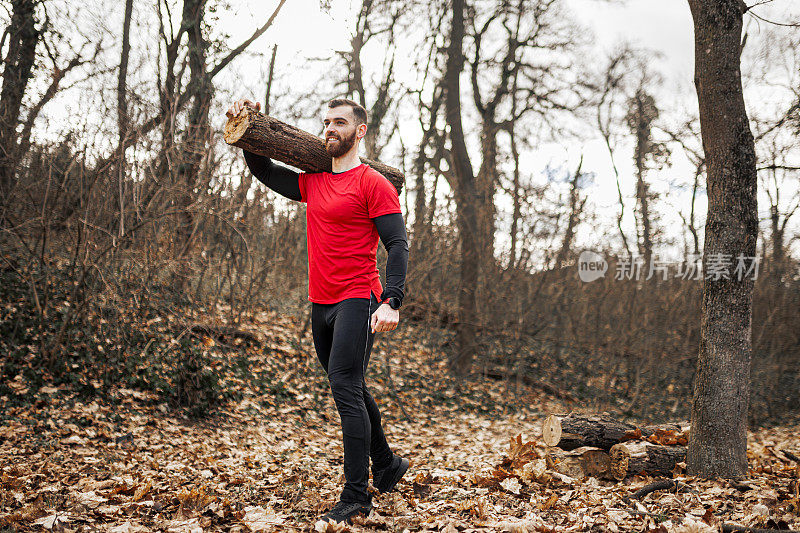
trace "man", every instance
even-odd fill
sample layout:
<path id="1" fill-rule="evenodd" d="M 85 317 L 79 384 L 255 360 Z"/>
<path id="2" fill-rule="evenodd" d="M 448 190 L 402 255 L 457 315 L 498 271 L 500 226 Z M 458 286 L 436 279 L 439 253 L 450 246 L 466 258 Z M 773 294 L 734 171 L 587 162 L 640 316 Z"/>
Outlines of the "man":
<path id="1" fill-rule="evenodd" d="M 372 495 L 367 491 L 370 457 L 372 461 L 373 484 L 381 494 L 391 491 L 409 467 L 409 461 L 394 454 L 389 447 L 381 425 L 380 412 L 365 383 L 365 374 L 375 333 L 394 330 L 399 322 L 399 310 L 403 299 L 408 256 L 408 243 L 397 191 L 386 178 L 359 160 L 358 147 L 367 130 L 367 114 L 363 107 L 348 99 L 331 100 L 324 122 L 325 147 L 332 160 L 332 173 L 297 173 L 264 157 L 244 151 L 245 160 L 252 173 L 263 183 L 285 197 L 307 203 L 307 232 L 309 267 L 309 299 L 312 303 L 312 335 L 317 355 L 326 372 L 340 418 L 343 436 L 345 484 L 338 503 L 321 519 L 333 522 L 349 522 L 352 516 L 370 513 Z M 378 237 L 387 249 L 386 287 L 382 289 L 376 258 Z M 237 116 L 245 106 L 261 108 L 247 99 L 234 102 L 226 114 Z"/>

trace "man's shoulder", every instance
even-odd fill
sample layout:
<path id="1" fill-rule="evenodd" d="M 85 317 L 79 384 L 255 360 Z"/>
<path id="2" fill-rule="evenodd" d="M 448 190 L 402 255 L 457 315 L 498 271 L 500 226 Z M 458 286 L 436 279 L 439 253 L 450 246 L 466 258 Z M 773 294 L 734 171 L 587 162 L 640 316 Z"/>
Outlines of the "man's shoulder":
<path id="1" fill-rule="evenodd" d="M 363 173 L 364 176 L 374 176 L 376 175 L 381 176 L 383 175 L 374 168 L 367 163 L 361 163 L 364 165 L 365 169 Z"/>
<path id="2" fill-rule="evenodd" d="M 320 177 L 327 173 L 325 172 L 304 172 L 302 170 L 299 174 L 307 179 L 307 178 L 311 178 Z"/>
<path id="3" fill-rule="evenodd" d="M 386 183 L 391 183 L 386 176 L 368 164 L 364 163 L 367 166 L 363 174 L 363 179 L 367 179 L 371 181 L 376 180 L 382 180 L 388 182 Z"/>

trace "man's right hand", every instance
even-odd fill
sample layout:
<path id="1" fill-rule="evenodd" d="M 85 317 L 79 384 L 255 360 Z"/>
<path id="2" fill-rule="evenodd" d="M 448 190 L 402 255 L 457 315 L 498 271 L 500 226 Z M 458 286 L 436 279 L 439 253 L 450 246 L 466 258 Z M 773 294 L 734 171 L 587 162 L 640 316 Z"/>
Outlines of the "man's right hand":
<path id="1" fill-rule="evenodd" d="M 260 111 L 260 103 L 254 103 L 247 99 L 243 99 L 234 102 L 227 111 L 226 114 L 229 118 L 233 118 L 239 115 L 242 110 L 246 107 L 254 108 L 256 111 Z"/>

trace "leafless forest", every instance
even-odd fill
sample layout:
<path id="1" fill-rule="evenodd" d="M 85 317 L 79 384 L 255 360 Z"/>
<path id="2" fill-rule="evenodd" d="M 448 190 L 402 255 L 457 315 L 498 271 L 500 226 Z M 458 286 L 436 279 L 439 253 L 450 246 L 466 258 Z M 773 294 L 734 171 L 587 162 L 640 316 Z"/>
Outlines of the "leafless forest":
<path id="1" fill-rule="evenodd" d="M 362 155 L 401 169 L 407 178 L 401 196 L 411 252 L 400 329 L 377 340 L 371 369 L 390 404 L 388 417 L 403 421 L 436 404 L 501 418 L 522 409 L 545 413 L 548 397 L 566 411 L 602 412 L 655 423 L 713 418 L 696 396 L 719 397 L 714 371 L 742 380 L 738 396 L 721 407 L 743 412 L 750 429 L 790 424 L 797 420 L 800 390 L 800 31 L 782 10 L 789 0 L 742 8 L 741 0 L 690 0 L 681 4 L 692 17 L 682 31 L 710 55 L 687 68 L 686 95 L 672 91 L 660 52 L 622 41 L 612 48 L 600 46 L 566 0 L 386 0 L 320 1 L 321 13 L 348 11 L 331 29 L 347 36 L 329 56 L 298 61 L 270 35 L 303 22 L 286 17 L 292 0 L 273 0 L 239 12 L 238 0 L 1 0 L 0 144 L 0 424 L 44 408 L 55 390 L 77 402 L 118 401 L 122 390 L 157 410 L 186 412 L 197 419 L 248 400 L 256 410 L 327 402 L 310 339 L 304 204 L 287 202 L 252 178 L 240 153 L 222 139 L 224 111 L 235 98 L 256 98 L 267 114 L 317 135 L 328 99 L 345 96 L 364 104 L 370 118 Z M 757 257 L 758 271 L 749 282 L 708 276 L 711 253 Z M 587 248 L 609 259 L 605 277 L 587 283 L 579 277 L 579 255 Z M 541 153 L 544 146 L 573 150 L 568 165 Z M 298 383 L 301 372 L 319 379 L 313 394 Z M 616 276 L 634 256 L 641 276 Z M 698 465 L 712 460 L 689 447 Z M 248 18 L 244 33 L 231 14 Z M 592 164 L 579 149 L 593 145 Z M 669 275 L 661 275 L 664 256 L 670 259 Z"/>

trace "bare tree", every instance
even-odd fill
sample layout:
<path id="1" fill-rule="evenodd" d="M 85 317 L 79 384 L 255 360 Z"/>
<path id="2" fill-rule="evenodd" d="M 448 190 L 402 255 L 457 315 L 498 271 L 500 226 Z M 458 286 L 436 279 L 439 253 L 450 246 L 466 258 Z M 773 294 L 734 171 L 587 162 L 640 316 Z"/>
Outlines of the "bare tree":
<path id="1" fill-rule="evenodd" d="M 743 17 L 748 9 L 743 0 L 688 0 L 694 23 L 695 45 L 695 82 L 699 103 L 701 130 L 708 171 L 707 184 L 709 205 L 705 231 L 704 266 L 707 272 L 713 257 L 751 258 L 755 256 L 758 227 L 756 191 L 757 182 L 755 148 L 743 96 L 740 63 Z M 687 457 L 688 471 L 693 474 L 729 477 L 743 476 L 747 470 L 746 440 L 750 377 L 753 280 L 751 276 L 706 276 L 703 285 L 701 320 L 701 336 L 691 415 L 691 433 Z"/>
<path id="2" fill-rule="evenodd" d="M 461 115 L 462 110 L 460 78 L 464 63 L 463 45 L 464 35 L 464 16 L 465 6 L 463 0 L 452 0 L 452 15 L 445 78 L 446 101 L 445 99 L 446 121 L 449 127 L 449 138 L 451 146 L 451 154 L 448 162 L 452 172 L 458 204 L 457 220 L 460 239 L 460 263 L 461 273 L 458 297 L 459 305 L 459 315 L 456 327 L 456 355 L 451 361 L 451 368 L 458 372 L 465 372 L 469 370 L 477 347 L 476 338 L 477 330 L 476 287 L 478 282 L 479 266 L 479 237 L 477 205 L 475 201 L 477 193 L 476 180 L 466 145 Z"/>
<path id="3" fill-rule="evenodd" d="M 350 42 L 350 49 L 339 54 L 345 62 L 347 78 L 342 82 L 346 89 L 346 94 L 358 102 L 368 110 L 368 127 L 364 142 L 366 157 L 372 159 L 378 160 L 382 150 L 396 130 L 396 124 L 390 125 L 384 123 L 389 111 L 395 103 L 394 56 L 392 47 L 387 45 L 382 68 L 379 74 L 379 80 L 374 88 L 376 94 L 369 105 L 366 91 L 371 88 L 365 82 L 365 75 L 362 60 L 362 52 L 370 41 L 376 42 L 379 37 L 386 43 L 392 42 L 402 14 L 409 9 L 408 2 L 398 2 L 394 0 L 362 0 Z"/>
<path id="4" fill-rule="evenodd" d="M 480 116 L 480 166 L 476 177 L 479 229 L 479 249 L 482 280 L 489 280 L 497 270 L 494 259 L 494 242 L 496 223 L 495 195 L 500 173 L 498 166 L 498 134 L 504 130 L 509 132 L 515 122 L 521 122 L 534 113 L 545 121 L 547 114 L 556 111 L 572 111 L 576 106 L 571 75 L 555 61 L 541 61 L 538 54 L 543 50 L 556 55 L 568 54 L 574 50 L 577 39 L 574 30 L 567 22 L 560 9 L 561 4 L 554 0 L 518 0 L 514 2 L 491 3 L 484 6 L 486 13 L 480 13 L 481 4 L 476 4 L 470 17 L 472 45 L 469 57 L 473 102 Z"/>
<path id="5" fill-rule="evenodd" d="M 94 61 L 102 49 L 102 41 L 95 42 L 93 55 L 84 56 L 84 51 L 91 43 L 85 42 L 77 51 L 68 46 L 72 55 L 65 60 L 61 51 L 46 39 L 49 26 L 46 5 L 39 0 L 13 0 L 11 22 L 4 35 L 8 40 L 7 52 L 3 60 L 3 82 L 0 94 L 0 211 L 10 198 L 18 166 L 30 149 L 33 127 L 42 110 L 58 93 L 67 74 L 85 64 Z M 50 80 L 42 94 L 25 110 L 23 102 L 32 74 L 38 48 L 44 48 L 44 57 L 52 63 Z M 46 18 L 38 27 L 37 8 L 41 8 Z M 58 37 L 58 31 L 50 32 Z"/>
<path id="6" fill-rule="evenodd" d="M 598 100 L 596 106 L 596 124 L 603 139 L 610 158 L 615 178 L 619 204 L 619 212 L 617 216 L 617 226 L 626 254 L 630 256 L 631 252 L 626 233 L 623 228 L 625 209 L 624 198 L 621 185 L 620 175 L 615 156 L 616 148 L 615 136 L 613 130 L 615 120 L 615 111 L 619 107 L 617 98 L 625 92 L 625 81 L 630 72 L 630 61 L 633 55 L 632 49 L 625 46 L 609 57 L 607 65 L 601 75 L 601 81 L 597 84 Z"/>
<path id="7" fill-rule="evenodd" d="M 694 167 L 695 171 L 692 178 L 691 189 L 692 190 L 689 213 L 685 214 L 681 208 L 676 209 L 684 226 L 691 236 L 692 240 L 692 247 L 691 251 L 686 247 L 686 260 L 689 261 L 689 256 L 698 257 L 700 253 L 700 248 L 696 206 L 697 197 L 701 189 L 701 181 L 705 174 L 705 156 L 702 150 L 702 141 L 700 137 L 698 121 L 696 117 L 687 121 L 674 131 L 667 128 L 661 128 L 664 134 L 673 142 L 678 144 L 689 161 Z"/>
<path id="8" fill-rule="evenodd" d="M 261 27 L 257 28 L 248 38 L 229 51 L 212 66 L 208 68 L 206 76 L 198 76 L 179 89 L 177 82 L 183 71 L 175 72 L 182 39 L 190 27 L 190 20 L 183 19 L 177 29 L 173 27 L 173 18 L 167 0 L 159 0 L 157 4 L 159 23 L 160 46 L 164 44 L 166 67 L 158 69 L 159 77 L 158 83 L 160 99 L 159 111 L 137 125 L 130 126 L 125 141 L 127 147 L 158 127 L 162 126 L 162 138 L 169 139 L 171 134 L 171 121 L 174 121 L 177 114 L 202 89 L 201 82 L 211 81 L 256 40 L 263 35 L 272 24 L 287 0 L 280 0 L 270 16 Z M 94 171 L 98 173 L 105 171 L 115 160 L 120 151 L 117 147 L 109 156 L 97 160 Z M 162 153 L 170 148 L 162 146 Z"/>
<path id="9" fill-rule="evenodd" d="M 207 187 L 206 180 L 201 180 L 200 171 L 201 162 L 206 154 L 210 134 L 209 113 L 213 90 L 206 64 L 209 44 L 204 35 L 204 16 L 207 0 L 184 0 L 183 9 L 183 20 L 189 22 L 187 33 L 187 51 L 190 76 L 189 83 L 198 87 L 192 98 L 192 104 L 188 113 L 188 122 L 182 145 L 182 155 L 180 159 L 179 183 L 180 195 L 179 205 L 183 212 L 182 223 L 178 229 L 179 258 L 184 257 L 191 249 L 196 227 L 195 217 L 190 207 L 199 194 L 203 194 Z"/>
<path id="10" fill-rule="evenodd" d="M 513 121 L 507 128 L 510 144 L 511 155 L 513 162 L 512 195 L 512 219 L 510 231 L 509 269 L 517 266 L 517 244 L 518 240 L 521 215 L 521 194 L 520 171 L 520 152 L 517 140 L 517 121 Z M 517 98 L 514 96 L 511 103 L 511 111 L 512 115 L 516 115 L 518 103 Z M 511 94 L 516 95 L 517 76 L 515 74 L 514 81 L 514 86 Z"/>
<path id="11" fill-rule="evenodd" d="M 587 199 L 586 195 L 582 191 L 583 185 L 582 181 L 587 175 L 582 172 L 583 160 L 582 156 L 577 168 L 570 179 L 569 198 L 569 211 L 563 237 L 561 246 L 556 257 L 555 264 L 555 268 L 561 268 L 571 251 L 576 231 L 581 219 Z"/>
<path id="12" fill-rule="evenodd" d="M 643 77 L 633 96 L 628 100 L 628 112 L 625 117 L 628 126 L 635 139 L 634 159 L 636 171 L 637 227 L 637 242 L 640 254 L 644 259 L 644 267 L 649 271 L 652 261 L 655 228 L 653 227 L 654 219 L 651 203 L 654 198 L 645 176 L 649 168 L 650 162 L 665 158 L 669 155 L 663 143 L 654 142 L 652 136 L 653 125 L 660 114 L 654 98 L 646 89 L 647 77 L 643 70 Z"/>
<path id="13" fill-rule="evenodd" d="M 786 159 L 790 157 L 793 146 L 780 146 L 777 140 L 773 139 L 771 143 L 761 153 L 766 162 L 759 169 L 759 180 L 767 196 L 769 202 L 770 248 L 770 273 L 774 279 L 780 283 L 786 271 L 787 263 L 786 229 L 788 224 L 800 206 L 800 195 L 796 192 L 787 197 L 781 194 L 781 190 L 791 190 L 788 183 L 800 172 L 800 168 L 795 167 Z M 762 147 L 767 143 L 761 142 Z"/>
<path id="14" fill-rule="evenodd" d="M 0 92 L 0 196 L 4 205 L 10 195 L 18 157 L 18 146 L 19 138 L 17 132 L 24 97 L 36 56 L 36 50 L 42 32 L 37 26 L 36 10 L 39 0 L 11 0 L 12 12 L 10 24 L 7 29 L 8 37 L 8 49 L 3 61 L 3 80 Z"/>
<path id="15" fill-rule="evenodd" d="M 271 56 L 269 69 L 267 82 L 265 94 L 264 107 L 264 114 L 269 115 L 270 111 L 271 95 L 273 82 L 274 70 L 276 60 L 277 50 L 277 43 L 273 47 Z"/>
<path id="16" fill-rule="evenodd" d="M 441 162 L 444 157 L 444 135 L 437 123 L 441 115 L 441 106 L 444 101 L 442 84 L 437 84 L 434 89 L 431 102 L 426 104 L 422 96 L 422 91 L 418 91 L 420 112 L 420 123 L 422 130 L 422 136 L 414 158 L 413 169 L 415 180 L 415 199 L 412 253 L 417 257 L 421 257 L 420 253 L 426 245 L 430 230 L 431 217 L 434 206 L 430 202 L 434 202 L 435 188 L 431 191 L 431 199 L 429 203 L 426 190 L 425 179 L 427 169 L 432 168 L 437 174 L 441 172 Z M 427 151 L 433 147 L 433 154 L 428 155 Z M 422 112 L 428 113 L 426 117 Z"/>
<path id="17" fill-rule="evenodd" d="M 571 53 L 577 40 L 572 27 L 565 20 L 556 0 L 521 0 L 497 5 L 488 3 L 472 6 L 468 11 L 469 33 L 465 27 L 465 7 L 463 3 L 454 4 L 445 76 L 446 120 L 449 130 L 448 172 L 443 173 L 454 192 L 461 248 L 461 285 L 459 301 L 459 321 L 456 334 L 457 353 L 453 366 L 462 372 L 468 370 L 476 345 L 475 335 L 483 322 L 477 311 L 478 297 L 467 292 L 482 294 L 481 304 L 487 303 L 490 291 L 488 287 L 500 272 L 494 258 L 495 194 L 499 180 L 498 133 L 505 131 L 514 137 L 515 149 L 518 139 L 512 131 L 514 123 L 535 112 L 544 122 L 553 111 L 572 112 L 577 104 L 575 85 L 558 61 L 541 61 L 537 54 L 543 49 L 555 55 Z M 463 110 L 459 75 L 465 63 L 465 37 L 470 37 L 469 59 L 472 101 L 480 116 L 480 167 L 475 174 L 467 147 L 461 116 Z M 520 188 L 517 182 L 518 200 Z"/>
<path id="18" fill-rule="evenodd" d="M 776 28 L 770 28 L 763 50 L 758 50 L 757 57 L 750 59 L 747 54 L 743 60 L 753 64 L 753 72 L 745 78 L 745 86 L 751 85 L 760 86 L 765 82 L 784 94 L 780 99 L 776 98 L 776 105 L 766 102 L 759 114 L 751 118 L 757 146 L 759 183 L 769 202 L 768 221 L 770 227 L 767 260 L 767 271 L 771 279 L 779 285 L 785 282 L 785 275 L 790 262 L 787 229 L 800 204 L 800 195 L 796 190 L 797 179 L 800 174 L 800 156 L 798 138 L 800 131 L 800 55 L 798 48 L 800 41 L 796 34 L 784 35 Z"/>
<path id="19" fill-rule="evenodd" d="M 119 137 L 118 178 L 119 236 L 125 233 L 125 208 L 124 204 L 125 182 L 125 139 L 127 132 L 129 119 L 128 114 L 126 89 L 127 91 L 127 76 L 130 48 L 130 28 L 133 5 L 133 0 L 126 0 L 125 7 L 121 48 L 121 55 L 118 78 L 117 93 L 117 106 Z"/>

